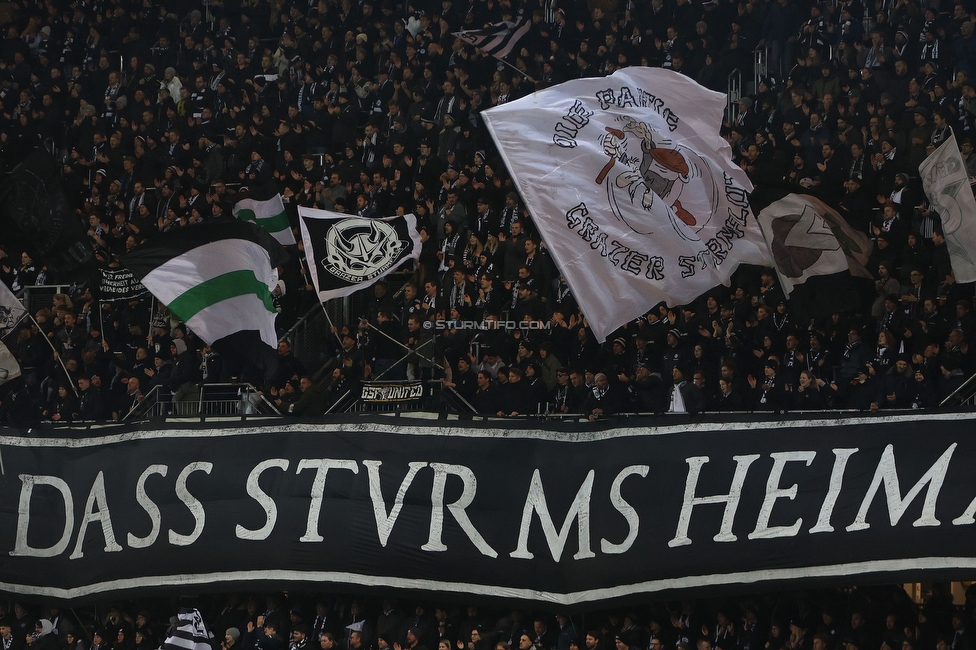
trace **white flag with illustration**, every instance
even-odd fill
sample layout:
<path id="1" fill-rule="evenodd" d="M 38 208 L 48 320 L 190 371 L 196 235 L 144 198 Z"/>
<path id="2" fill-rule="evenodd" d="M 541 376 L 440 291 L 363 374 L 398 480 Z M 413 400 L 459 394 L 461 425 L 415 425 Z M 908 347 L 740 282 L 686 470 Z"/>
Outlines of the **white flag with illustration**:
<path id="1" fill-rule="evenodd" d="M 19 323 L 22 318 L 27 314 L 27 310 L 20 301 L 4 283 L 0 282 L 0 337 L 4 336 L 12 331 Z"/>
<path id="2" fill-rule="evenodd" d="M 636 67 L 623 69 L 609 77 L 573 80 L 481 113 L 533 219 L 582 308 L 595 335 L 602 341 L 617 327 L 649 311 L 656 303 L 684 304 L 729 278 L 740 263 L 770 264 L 771 258 L 747 199 L 752 186 L 744 172 L 731 163 L 731 149 L 719 132 L 727 97 L 706 89 L 687 77 L 664 69 Z"/>
<path id="3" fill-rule="evenodd" d="M 1 385 L 17 377 L 21 377 L 21 368 L 16 359 L 7 347 L 0 341 L 0 385 Z"/>
<path id="4" fill-rule="evenodd" d="M 970 186 L 966 168 L 954 136 L 940 146 L 919 165 L 919 172 L 925 193 L 930 202 L 930 208 L 939 214 L 954 276 L 955 282 L 966 283 L 976 281 L 976 203 Z M 946 278 L 935 278 L 936 282 L 942 283 Z"/>

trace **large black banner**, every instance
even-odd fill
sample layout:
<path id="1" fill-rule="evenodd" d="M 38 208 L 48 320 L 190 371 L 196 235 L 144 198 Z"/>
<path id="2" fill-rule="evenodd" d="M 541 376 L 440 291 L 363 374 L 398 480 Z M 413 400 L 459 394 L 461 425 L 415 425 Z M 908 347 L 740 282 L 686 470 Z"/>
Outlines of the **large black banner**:
<path id="1" fill-rule="evenodd" d="M 835 420 L 676 424 L 664 427 L 594 428 L 589 425 L 563 425 L 561 430 L 495 427 L 376 418 L 332 424 L 283 423 L 279 426 L 91 430 L 76 438 L 49 437 L 45 432 L 0 437 L 4 472 L 0 487 L 0 591 L 72 600 L 124 590 L 227 590 L 258 585 L 357 590 L 375 588 L 505 597 L 568 607 L 653 592 L 743 590 L 804 583 L 964 579 L 976 570 L 976 440 L 971 433 L 976 416 L 966 414 Z"/>

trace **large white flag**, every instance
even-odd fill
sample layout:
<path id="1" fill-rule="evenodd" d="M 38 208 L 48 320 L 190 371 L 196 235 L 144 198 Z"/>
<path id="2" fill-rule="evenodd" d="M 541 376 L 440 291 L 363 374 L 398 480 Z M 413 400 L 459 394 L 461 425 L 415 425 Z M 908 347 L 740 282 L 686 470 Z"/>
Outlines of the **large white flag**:
<path id="1" fill-rule="evenodd" d="M 933 210 L 941 216 L 942 228 L 956 282 L 966 283 L 976 281 L 976 204 L 970 187 L 965 164 L 962 159 L 954 135 L 940 146 L 920 164 L 919 169 L 924 190 Z M 940 282 L 945 278 L 937 278 Z"/>
<path id="2" fill-rule="evenodd" d="M 659 68 L 631 67 L 607 77 L 573 80 L 481 113 L 543 238 L 578 300 L 595 335 L 603 341 L 615 328 L 643 314 L 661 300 L 673 305 L 687 303 L 718 284 L 726 282 L 739 263 L 768 264 L 772 261 L 747 199 L 752 187 L 745 173 L 731 163 L 731 148 L 718 133 L 726 103 L 726 95 L 708 90 L 683 75 Z"/>
<path id="3" fill-rule="evenodd" d="M 14 329 L 27 312 L 26 308 L 22 304 L 6 285 L 0 282 L 0 337 L 4 336 Z"/>
<path id="4" fill-rule="evenodd" d="M 4 344 L 0 341 L 0 385 L 1 385 L 21 375 L 21 367 L 14 356 Z"/>

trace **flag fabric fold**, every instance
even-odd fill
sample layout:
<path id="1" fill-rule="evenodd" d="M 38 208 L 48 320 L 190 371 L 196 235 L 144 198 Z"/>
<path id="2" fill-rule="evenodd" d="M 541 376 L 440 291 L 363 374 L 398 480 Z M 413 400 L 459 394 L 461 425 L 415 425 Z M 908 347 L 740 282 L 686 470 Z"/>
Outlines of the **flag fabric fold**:
<path id="1" fill-rule="evenodd" d="M 481 29 L 459 31 L 452 34 L 486 53 L 502 60 L 513 51 L 523 37 L 530 31 L 532 23 L 530 19 L 524 16 L 514 21 L 503 21 Z"/>
<path id="2" fill-rule="evenodd" d="M 173 230 L 158 235 L 123 257 L 122 261 L 154 296 L 192 329 L 203 340 L 209 344 L 241 331 L 256 331 L 260 336 L 260 340 L 273 348 L 278 345 L 274 325 L 277 313 L 272 301 L 272 292 L 278 281 L 275 267 L 282 263 L 285 252 L 270 235 L 255 225 L 235 220 L 219 220 Z"/>
<path id="3" fill-rule="evenodd" d="M 0 386 L 17 377 L 21 376 L 21 368 L 16 359 L 7 347 L 0 341 Z"/>
<path id="4" fill-rule="evenodd" d="M 814 196 L 783 189 L 757 189 L 750 197 L 759 224 L 770 250 L 783 291 L 789 296 L 796 285 L 804 284 L 809 278 L 846 271 L 857 277 L 873 278 L 867 267 L 873 244 L 867 234 L 853 229 L 839 213 Z"/>
<path id="5" fill-rule="evenodd" d="M 369 286 L 398 268 L 406 261 L 419 259 L 422 246 L 414 215 L 368 218 L 316 209 L 299 207 L 299 219 L 310 278 L 322 302 L 347 295 Z"/>
<path id="6" fill-rule="evenodd" d="M 293 245 L 297 244 L 281 195 L 276 192 L 264 201 L 252 196 L 238 201 L 233 209 L 233 215 L 242 220 L 256 223 L 270 234 L 283 246 Z"/>
<path id="7" fill-rule="evenodd" d="M 744 172 L 731 163 L 731 147 L 718 133 L 726 103 L 725 94 L 710 91 L 681 74 L 657 68 L 629 67 L 604 78 L 572 80 L 481 113 L 544 240 L 580 304 L 595 335 L 602 341 L 616 328 L 643 314 L 661 301 L 674 305 L 687 303 L 729 278 L 740 263 L 769 264 L 771 258 L 747 199 L 752 186 Z"/>
<path id="8" fill-rule="evenodd" d="M 27 314 L 27 310 L 20 301 L 4 283 L 0 282 L 0 338 L 11 332 L 18 324 L 23 317 Z"/>
<path id="9" fill-rule="evenodd" d="M 172 634 L 166 637 L 161 646 L 161 650 L 212 650 L 210 643 L 211 636 L 198 609 L 181 608 L 178 615 L 179 624 Z"/>
<path id="10" fill-rule="evenodd" d="M 976 201 L 971 190 L 965 164 L 961 156 L 956 139 L 953 135 L 924 160 L 918 167 L 924 191 L 930 202 L 930 208 L 939 214 L 955 280 L 960 283 L 976 282 Z M 936 278 L 940 283 L 945 278 Z"/>

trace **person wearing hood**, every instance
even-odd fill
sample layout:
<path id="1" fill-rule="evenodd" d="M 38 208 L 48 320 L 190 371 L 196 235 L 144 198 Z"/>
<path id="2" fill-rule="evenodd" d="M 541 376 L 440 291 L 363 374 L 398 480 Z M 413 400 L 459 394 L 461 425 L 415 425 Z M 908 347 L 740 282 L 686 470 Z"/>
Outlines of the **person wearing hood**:
<path id="1" fill-rule="evenodd" d="M 174 360 L 172 372 L 165 386 L 174 393 L 183 385 L 189 382 L 196 382 L 199 378 L 199 366 L 193 352 L 189 350 L 184 339 L 173 339 L 170 345 L 170 352 Z"/>
<path id="2" fill-rule="evenodd" d="M 41 619 L 36 622 L 34 632 L 26 637 L 25 642 L 28 650 L 57 650 L 57 638 L 53 633 L 54 627 L 53 623 L 48 619 Z"/>

